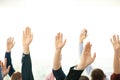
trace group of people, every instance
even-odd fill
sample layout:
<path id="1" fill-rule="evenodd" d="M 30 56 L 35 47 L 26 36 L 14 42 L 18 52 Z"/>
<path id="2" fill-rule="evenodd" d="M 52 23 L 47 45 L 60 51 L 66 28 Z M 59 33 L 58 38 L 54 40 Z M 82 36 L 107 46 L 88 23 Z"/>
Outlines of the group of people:
<path id="1" fill-rule="evenodd" d="M 46 80 L 107 80 L 107 78 L 103 70 L 99 68 L 97 68 L 93 69 L 92 65 L 91 65 L 94 61 L 96 57 L 96 53 L 94 53 L 92 57 L 91 52 L 91 50 L 92 44 L 89 42 L 86 43 L 84 47 L 83 45 L 84 39 L 88 36 L 87 34 L 87 30 L 85 29 L 83 29 L 80 34 L 79 43 L 79 47 L 80 59 L 79 63 L 71 67 L 67 75 L 66 75 L 62 69 L 61 63 L 62 55 L 62 49 L 65 45 L 66 44 L 66 40 L 63 40 L 63 34 L 59 32 L 55 37 L 55 53 L 53 61 L 53 66 L 52 71 L 46 78 Z M 4 62 L 0 61 L 0 80 L 3 80 L 6 75 L 8 74 L 10 76 L 10 80 L 34 80 L 34 78 L 32 70 L 32 64 L 30 54 L 30 45 L 33 39 L 33 35 L 30 27 L 26 27 L 24 31 L 23 32 L 22 43 L 23 47 L 22 64 L 21 72 L 16 72 L 12 64 L 11 51 L 11 50 L 14 46 L 15 42 L 14 43 L 14 38 L 10 37 L 7 40 L 7 45 Z M 113 46 L 114 53 L 113 68 L 113 72 L 110 78 L 110 80 L 120 80 L 120 42 L 119 35 L 112 35 L 114 36 L 110 39 Z M 82 75 L 82 74 L 84 70 L 86 70 L 88 75 L 91 75 L 91 79 L 85 75 Z"/>
<path id="2" fill-rule="evenodd" d="M 62 69 L 61 63 L 62 53 L 61 54 L 62 49 L 64 46 L 66 42 L 66 40 L 63 40 L 63 35 L 62 33 L 58 33 L 55 38 L 55 53 L 53 61 L 53 67 L 52 71 L 46 78 L 46 80 L 120 80 L 120 42 L 119 35 L 112 35 L 114 36 L 110 39 L 113 46 L 114 53 L 113 68 L 113 72 L 111 76 L 109 77 L 107 77 L 103 70 L 99 68 L 97 68 L 93 69 L 92 65 L 91 65 L 94 61 L 96 57 L 96 53 L 94 53 L 92 57 L 91 52 L 91 50 L 92 44 L 89 42 L 86 43 L 84 47 L 83 48 L 83 43 L 84 39 L 88 36 L 87 34 L 87 30 L 85 29 L 83 29 L 80 34 L 79 43 L 79 47 L 80 57 L 79 57 L 80 59 L 79 64 L 75 65 L 76 66 L 71 67 L 67 75 L 66 75 Z M 85 69 L 87 73 L 87 74 L 91 76 L 90 79 L 86 75 L 82 75 L 82 73 Z"/>

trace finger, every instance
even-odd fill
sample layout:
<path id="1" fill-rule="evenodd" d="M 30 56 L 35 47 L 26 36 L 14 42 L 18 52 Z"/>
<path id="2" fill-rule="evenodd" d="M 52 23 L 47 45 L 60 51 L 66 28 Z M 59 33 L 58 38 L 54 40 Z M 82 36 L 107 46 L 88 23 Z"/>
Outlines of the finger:
<path id="1" fill-rule="evenodd" d="M 58 34 L 58 40 L 60 40 L 60 31 Z"/>
<path id="2" fill-rule="evenodd" d="M 57 33 L 57 37 L 56 35 L 57 38 L 57 42 L 59 39 L 59 33 Z"/>
<path id="3" fill-rule="evenodd" d="M 25 32 L 27 36 L 29 33 L 29 27 L 26 27 Z"/>
<path id="4" fill-rule="evenodd" d="M 92 57 L 92 63 L 95 59 L 96 57 L 96 52 L 95 52 Z"/>
<path id="5" fill-rule="evenodd" d="M 117 40 L 119 43 L 119 35 L 117 35 Z"/>
<path id="6" fill-rule="evenodd" d="M 7 62 L 7 58 L 4 58 L 4 64 L 2 64 L 6 67 Z"/>
<path id="7" fill-rule="evenodd" d="M 116 37 L 117 36 L 113 35 L 113 41 L 116 41 Z"/>
<path id="8" fill-rule="evenodd" d="M 113 40 L 111 38 L 110 40 L 113 45 Z"/>
<path id="9" fill-rule="evenodd" d="M 63 45 L 63 47 L 66 43 L 66 40 L 65 38 Z"/>
<path id="10" fill-rule="evenodd" d="M 7 74 L 10 70 L 10 64 L 7 69 Z"/>
<path id="11" fill-rule="evenodd" d="M 60 36 L 60 40 L 63 41 L 63 34 L 61 32 Z"/>
<path id="12" fill-rule="evenodd" d="M 33 39 L 33 34 L 31 34 L 31 42 Z"/>
<path id="13" fill-rule="evenodd" d="M 25 36 L 25 31 L 23 31 L 23 39 Z"/>

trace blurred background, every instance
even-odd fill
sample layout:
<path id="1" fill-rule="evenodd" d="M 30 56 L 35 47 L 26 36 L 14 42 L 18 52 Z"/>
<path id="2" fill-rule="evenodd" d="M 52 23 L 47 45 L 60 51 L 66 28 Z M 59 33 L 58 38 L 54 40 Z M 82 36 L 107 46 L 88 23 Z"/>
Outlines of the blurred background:
<path id="1" fill-rule="evenodd" d="M 119 31 L 120 23 L 120 1 L 118 0 L 66 0 L 0 0 L 0 59 L 3 60 L 6 49 L 6 41 L 9 36 L 14 37 L 15 42 L 15 46 L 12 50 L 12 60 L 14 67 L 17 71 L 21 71 L 21 64 L 22 50 L 23 52 L 22 45 L 22 33 L 26 26 L 27 26 L 31 27 L 34 37 L 34 38 L 30 46 L 31 57 L 32 61 L 33 72 L 35 80 L 44 80 L 45 77 L 51 72 L 52 68 L 53 58 L 55 51 L 54 42 L 55 36 L 57 32 L 62 32 L 64 36 L 64 39 L 68 39 L 66 44 L 62 51 L 62 63 L 63 69 L 67 75 L 68 72 L 70 67 L 78 63 L 79 61 L 79 36 L 82 29 L 85 28 L 88 30 L 88 36 L 84 43 L 88 42 L 89 40 L 92 44 L 92 53 L 96 52 L 97 56 L 95 62 L 91 65 L 95 68 L 99 68 L 103 69 L 105 73 L 109 75 L 113 71 L 112 67 L 113 59 L 113 49 L 110 40 L 114 34 L 119 34 L 120 36 L 120 29 Z M 5 80 L 9 80 L 8 76 Z M 86 74 L 85 71 L 84 74 Z"/>

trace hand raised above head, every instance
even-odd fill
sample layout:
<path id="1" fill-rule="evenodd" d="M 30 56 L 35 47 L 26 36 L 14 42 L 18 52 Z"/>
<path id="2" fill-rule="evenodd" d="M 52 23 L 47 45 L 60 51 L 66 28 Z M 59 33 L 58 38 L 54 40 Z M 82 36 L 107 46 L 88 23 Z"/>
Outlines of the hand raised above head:
<path id="1" fill-rule="evenodd" d="M 24 53 L 29 53 L 29 46 L 33 39 L 33 34 L 31 32 L 31 28 L 27 27 L 26 27 L 24 32 L 23 30 L 23 36 L 22 41 L 23 45 Z"/>
<path id="2" fill-rule="evenodd" d="M 60 49 L 61 50 L 64 46 L 66 42 L 66 40 L 63 41 L 63 34 L 59 32 L 58 34 L 57 32 L 57 36 L 55 38 L 55 47 L 56 49 Z"/>
<path id="3" fill-rule="evenodd" d="M 120 42 L 119 35 L 112 35 L 114 36 L 110 39 L 112 44 L 115 51 L 120 51 Z"/>
<path id="4" fill-rule="evenodd" d="M 80 64 L 78 65 L 78 69 L 84 69 L 89 65 L 94 62 L 96 55 L 96 53 L 93 54 L 93 58 L 91 55 L 91 46 L 92 46 L 89 41 L 85 46 L 81 55 L 80 60 Z"/>
<path id="5" fill-rule="evenodd" d="M 11 50 L 14 46 L 15 42 L 14 43 L 14 38 L 13 37 L 9 37 L 7 40 L 7 52 L 10 52 Z"/>
<path id="6" fill-rule="evenodd" d="M 83 41 L 87 36 L 87 29 L 83 29 L 80 34 L 79 42 L 82 43 Z"/>

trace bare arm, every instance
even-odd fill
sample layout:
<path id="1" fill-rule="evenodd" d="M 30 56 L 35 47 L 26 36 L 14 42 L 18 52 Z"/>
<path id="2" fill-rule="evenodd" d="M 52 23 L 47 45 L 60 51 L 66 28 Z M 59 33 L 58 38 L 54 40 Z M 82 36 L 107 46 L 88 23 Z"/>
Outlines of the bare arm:
<path id="1" fill-rule="evenodd" d="M 61 51 L 64 46 L 66 42 L 66 41 L 67 40 L 63 41 L 63 34 L 62 33 L 58 33 L 56 37 L 55 38 L 55 50 L 56 48 L 55 52 L 53 64 L 53 68 L 54 70 L 58 70 L 61 66 Z"/>
<path id="2" fill-rule="evenodd" d="M 120 42 L 119 35 L 115 36 L 117 35 L 113 35 L 113 39 L 112 37 L 111 42 L 113 46 L 114 50 L 114 54 L 113 67 L 113 72 L 116 74 L 120 74 Z"/>

